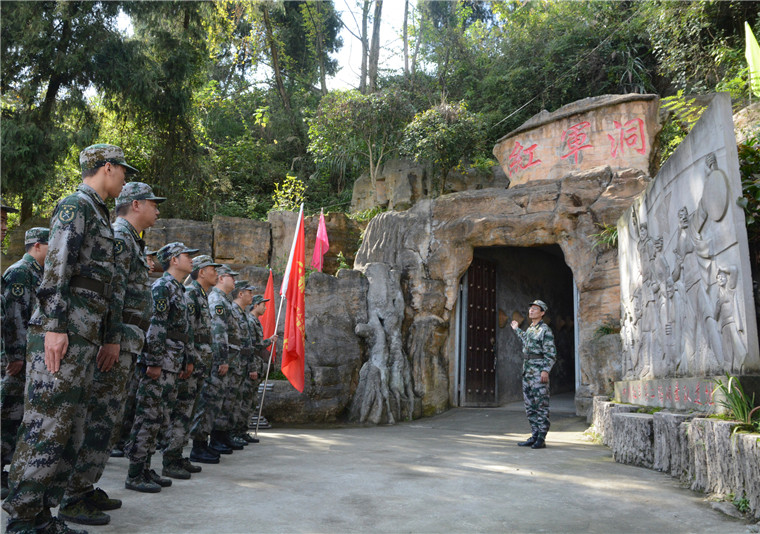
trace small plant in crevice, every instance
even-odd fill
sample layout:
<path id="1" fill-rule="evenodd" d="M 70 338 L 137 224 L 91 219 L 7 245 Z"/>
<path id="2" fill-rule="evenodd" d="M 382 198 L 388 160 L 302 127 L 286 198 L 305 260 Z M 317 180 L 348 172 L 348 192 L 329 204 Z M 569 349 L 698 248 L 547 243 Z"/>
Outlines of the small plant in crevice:
<path id="1" fill-rule="evenodd" d="M 749 399 L 745 393 L 743 387 L 737 378 L 726 373 L 726 383 L 720 378 L 714 379 L 714 384 L 713 395 L 720 393 L 718 403 L 722 406 L 736 419 L 741 423 L 733 429 L 733 435 L 738 431 L 760 432 L 760 406 L 755 407 L 755 394 Z"/>
<path id="2" fill-rule="evenodd" d="M 599 247 L 603 250 L 609 250 L 617 248 L 618 242 L 618 231 L 617 226 L 604 223 L 596 223 L 596 227 L 600 228 L 600 232 L 588 236 L 594 240 L 593 250 Z"/>

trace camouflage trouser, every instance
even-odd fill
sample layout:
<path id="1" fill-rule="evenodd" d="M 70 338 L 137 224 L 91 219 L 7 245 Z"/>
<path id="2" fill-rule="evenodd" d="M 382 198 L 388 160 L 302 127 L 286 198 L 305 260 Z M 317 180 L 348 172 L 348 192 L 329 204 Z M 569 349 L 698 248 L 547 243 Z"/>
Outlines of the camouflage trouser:
<path id="1" fill-rule="evenodd" d="M 228 375 L 227 387 L 224 393 L 224 399 L 221 411 L 218 413 L 213 426 L 214 430 L 225 431 L 232 430 L 234 422 L 240 418 L 239 410 L 240 406 L 238 399 L 243 380 L 246 375 L 247 366 L 242 362 L 239 354 L 233 355 L 230 350 L 230 361 Z"/>
<path id="2" fill-rule="evenodd" d="M 254 408 L 258 386 L 260 381 L 251 379 L 248 374 L 246 374 L 240 392 L 240 418 L 235 422 L 233 427 L 236 431 L 243 432 L 247 431 L 249 422 Z"/>
<path id="3" fill-rule="evenodd" d="M 143 363 L 138 365 L 141 375 L 137 391 L 134 422 L 124 449 L 125 455 L 132 463 L 141 464 L 146 463 L 155 452 L 158 435 L 164 422 L 173 409 L 176 402 L 177 392 L 177 373 L 163 370 L 159 378 L 155 380 L 150 378 L 145 374 L 146 367 Z"/>
<path id="4" fill-rule="evenodd" d="M 200 393 L 191 429 L 191 435 L 194 440 L 205 441 L 213 429 L 216 418 L 222 409 L 226 391 L 229 373 L 222 377 L 218 375 L 218 364 L 212 364 L 212 370 L 206 377 L 200 388 Z"/>
<path id="5" fill-rule="evenodd" d="M 23 418 L 24 410 L 24 391 L 26 375 L 24 367 L 18 374 L 11 376 L 6 374 L 2 379 L 2 383 L 0 391 L 0 409 L 2 421 L 0 428 L 0 433 L 2 441 L 2 467 L 11 462 L 16 446 L 17 434 Z"/>
<path id="6" fill-rule="evenodd" d="M 550 393 L 549 383 L 541 383 L 540 380 L 541 369 L 526 363 L 523 369 L 523 378 L 522 382 L 524 401 L 526 412 L 533 434 L 545 437 L 549 430 L 550 424 L 549 418 L 550 412 L 549 405 Z"/>
<path id="7" fill-rule="evenodd" d="M 125 390 L 125 401 L 124 412 L 121 420 L 120 427 L 116 429 L 115 442 L 114 447 L 120 446 L 123 450 L 124 445 L 128 440 L 130 435 L 135 416 L 137 390 L 140 382 L 141 374 L 144 374 L 144 369 L 137 365 L 135 365 L 127 383 Z"/>
<path id="8" fill-rule="evenodd" d="M 177 379 L 177 399 L 170 416 L 166 435 L 167 445 L 164 455 L 164 464 L 172 460 L 181 458 L 183 448 L 187 443 L 198 396 L 198 386 L 202 381 L 204 377 L 203 373 L 194 373 L 187 379 Z"/>
<path id="9" fill-rule="evenodd" d="M 84 436 L 84 428 L 98 346 L 75 334 L 68 333 L 69 345 L 58 372 L 53 374 L 46 369 L 44 351 L 44 332 L 38 327 L 30 327 L 27 348 L 27 377 L 24 415 L 10 473 L 10 493 L 2 506 L 12 520 L 33 521 L 38 514 L 58 505 L 62 497 Z"/>
<path id="10" fill-rule="evenodd" d="M 78 455 L 75 467 L 67 486 L 63 504 L 75 502 L 92 490 L 101 477 L 110 456 L 110 452 L 115 443 L 116 434 L 120 430 L 124 409 L 127 384 L 133 373 L 137 355 L 122 351 L 116 364 L 107 372 L 101 372 L 96 367 L 90 396 L 84 440 Z"/>

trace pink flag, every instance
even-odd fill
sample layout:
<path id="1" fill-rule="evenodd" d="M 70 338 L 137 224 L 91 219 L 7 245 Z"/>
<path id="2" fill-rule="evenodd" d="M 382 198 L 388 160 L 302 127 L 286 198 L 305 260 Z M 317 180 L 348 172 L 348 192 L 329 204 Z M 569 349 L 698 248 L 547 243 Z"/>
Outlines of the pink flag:
<path id="1" fill-rule="evenodd" d="M 329 244 L 323 210 L 322 212 L 321 210 L 319 223 L 316 238 L 311 266 L 320 272 L 322 272 L 324 255 L 329 249 Z"/>

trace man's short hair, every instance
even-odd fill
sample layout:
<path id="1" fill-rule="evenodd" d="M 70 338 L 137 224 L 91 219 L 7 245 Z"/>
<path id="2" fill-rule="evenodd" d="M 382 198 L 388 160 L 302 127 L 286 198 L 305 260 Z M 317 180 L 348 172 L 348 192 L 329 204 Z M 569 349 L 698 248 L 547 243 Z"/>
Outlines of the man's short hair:
<path id="1" fill-rule="evenodd" d="M 190 273 L 190 275 L 192 280 L 196 281 L 198 278 L 198 277 L 200 270 L 195 270 Z"/>
<path id="2" fill-rule="evenodd" d="M 122 217 L 128 214 L 131 210 L 131 203 L 126 203 L 128 204 L 123 204 L 115 206 L 115 215 L 118 217 Z"/>

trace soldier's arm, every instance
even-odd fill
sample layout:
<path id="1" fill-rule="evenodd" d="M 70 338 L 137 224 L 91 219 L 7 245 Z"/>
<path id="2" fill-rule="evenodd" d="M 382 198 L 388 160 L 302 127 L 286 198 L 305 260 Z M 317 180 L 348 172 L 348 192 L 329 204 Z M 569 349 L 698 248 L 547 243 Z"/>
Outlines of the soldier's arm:
<path id="1" fill-rule="evenodd" d="M 106 327 L 106 343 L 120 343 L 124 328 L 122 322 L 125 295 L 130 271 L 130 264 L 132 259 L 126 243 L 124 239 L 117 235 L 115 238 L 115 254 L 114 275 L 112 279 L 112 293 L 111 297 L 109 321 Z"/>
<path id="2" fill-rule="evenodd" d="M 166 352 L 167 327 L 169 312 L 169 293 L 166 287 L 160 283 L 160 279 L 152 285 L 153 311 L 147 333 L 143 358 L 145 365 L 149 367 L 163 367 L 163 360 Z"/>
<path id="3" fill-rule="evenodd" d="M 3 276 L 2 290 L 5 301 L 5 311 L 2 332 L 6 353 L 9 362 L 18 361 L 24 361 L 25 357 L 27 326 L 32 313 L 33 297 L 32 293 L 33 289 L 31 281 L 19 270 L 14 269 Z"/>
<path id="4" fill-rule="evenodd" d="M 550 328 L 545 326 L 544 334 L 542 340 L 542 352 L 544 355 L 542 362 L 543 366 L 542 371 L 549 372 L 553 366 L 556 360 L 556 348 L 552 331 Z"/>
<path id="5" fill-rule="evenodd" d="M 77 197 L 71 196 L 58 205 L 51 219 L 51 228 L 43 278 L 37 293 L 42 319 L 41 326 L 45 331 L 66 334 L 68 330 L 70 289 L 70 281 L 76 266 L 79 262 L 79 253 L 83 243 L 89 208 L 84 201 L 79 201 Z"/>
<path id="6" fill-rule="evenodd" d="M 195 305 L 190 306 L 191 299 L 190 295 L 185 291 L 183 296 L 186 312 L 185 316 L 187 319 L 186 323 L 187 327 L 187 337 L 188 341 L 184 344 L 184 361 L 183 368 L 189 370 L 188 377 L 194 368 L 196 361 L 196 355 L 194 337 L 194 319 L 191 315 L 190 310 L 195 308 Z"/>
<path id="7" fill-rule="evenodd" d="M 223 304 L 213 302 L 210 307 L 210 311 L 212 318 L 211 322 L 212 344 L 215 365 L 227 365 L 229 362 L 228 349 L 228 341 L 226 317 L 227 312 Z"/>

